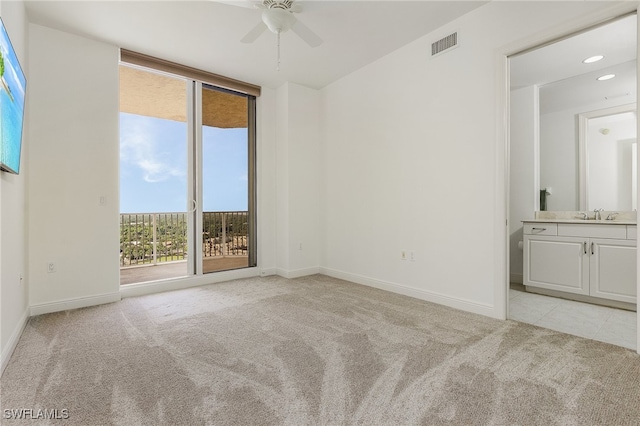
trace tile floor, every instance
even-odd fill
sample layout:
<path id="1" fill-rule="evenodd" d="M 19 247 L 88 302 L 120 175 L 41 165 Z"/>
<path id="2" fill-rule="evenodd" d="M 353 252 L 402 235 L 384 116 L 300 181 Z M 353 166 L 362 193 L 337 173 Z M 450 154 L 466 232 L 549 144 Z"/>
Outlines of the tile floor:
<path id="1" fill-rule="evenodd" d="M 613 344 L 635 350 L 637 343 L 637 331 L 636 312 L 606 307 L 551 297 L 510 289 L 509 318 L 513 320 L 527 323 L 591 339 Z"/>

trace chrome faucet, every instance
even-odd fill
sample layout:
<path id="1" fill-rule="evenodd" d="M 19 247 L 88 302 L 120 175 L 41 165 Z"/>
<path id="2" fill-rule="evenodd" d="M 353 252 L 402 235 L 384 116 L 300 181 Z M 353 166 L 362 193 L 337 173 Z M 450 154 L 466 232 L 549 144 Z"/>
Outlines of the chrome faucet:
<path id="1" fill-rule="evenodd" d="M 602 208 L 598 209 L 594 209 L 594 211 L 595 215 L 594 220 L 601 220 L 601 212 L 605 210 Z"/>
<path id="2" fill-rule="evenodd" d="M 614 220 L 615 216 L 616 216 L 620 213 L 616 212 L 610 212 L 607 217 L 606 220 Z"/>

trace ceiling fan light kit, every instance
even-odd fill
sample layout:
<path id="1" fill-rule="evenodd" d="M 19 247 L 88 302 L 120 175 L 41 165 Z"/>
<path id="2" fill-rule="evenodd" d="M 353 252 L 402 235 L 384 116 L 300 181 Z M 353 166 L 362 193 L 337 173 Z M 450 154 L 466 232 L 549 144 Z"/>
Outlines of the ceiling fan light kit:
<path id="1" fill-rule="evenodd" d="M 270 31 L 276 34 L 288 31 L 292 27 L 296 20 L 294 16 L 288 11 L 284 9 L 278 8 L 272 8 L 266 9 L 262 12 L 262 19 L 263 21 Z"/>

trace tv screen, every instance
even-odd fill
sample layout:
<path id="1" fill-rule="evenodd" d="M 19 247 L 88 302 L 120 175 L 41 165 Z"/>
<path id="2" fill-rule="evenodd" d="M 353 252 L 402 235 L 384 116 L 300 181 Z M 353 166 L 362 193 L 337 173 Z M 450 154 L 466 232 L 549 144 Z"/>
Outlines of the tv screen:
<path id="1" fill-rule="evenodd" d="M 18 174 L 20 170 L 20 164 L 23 124 L 26 80 L 1 18 L 0 19 L 0 169 L 12 173 Z"/>

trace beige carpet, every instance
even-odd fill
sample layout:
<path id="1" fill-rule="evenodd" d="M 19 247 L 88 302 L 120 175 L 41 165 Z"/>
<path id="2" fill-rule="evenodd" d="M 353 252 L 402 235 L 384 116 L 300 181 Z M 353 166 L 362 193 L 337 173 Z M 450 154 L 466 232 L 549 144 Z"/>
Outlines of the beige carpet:
<path id="1" fill-rule="evenodd" d="M 1 386 L 2 424 L 24 424 L 6 418 L 8 409 L 46 409 L 68 414 L 68 420 L 54 420 L 50 424 L 189 425 L 217 424 L 224 425 L 405 425 L 415 424 L 438 425 L 638 425 L 640 421 L 640 357 L 630 350 L 510 321 L 500 321 L 321 276 L 290 280 L 274 277 L 250 279 L 124 300 L 117 303 L 31 318 L 3 376 Z"/>

